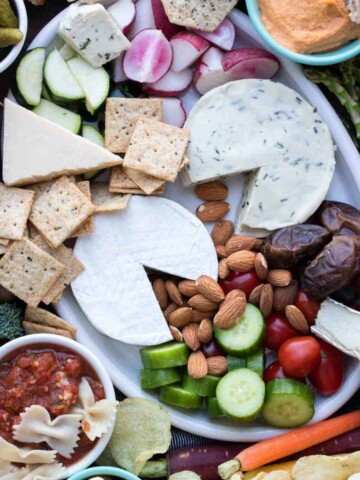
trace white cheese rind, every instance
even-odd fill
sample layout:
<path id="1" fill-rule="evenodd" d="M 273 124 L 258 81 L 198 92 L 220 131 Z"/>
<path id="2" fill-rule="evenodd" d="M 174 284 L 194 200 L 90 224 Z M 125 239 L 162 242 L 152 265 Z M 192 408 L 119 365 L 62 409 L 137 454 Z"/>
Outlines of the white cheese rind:
<path id="1" fill-rule="evenodd" d="M 4 117 L 3 160 L 3 179 L 6 185 L 24 185 L 50 179 L 66 174 L 70 175 L 77 174 L 121 164 L 122 160 L 117 156 L 85 139 L 46 119 L 41 117 L 5 98 Z"/>
<path id="2" fill-rule="evenodd" d="M 126 343 L 141 345 L 156 345 L 173 339 L 143 267 L 194 280 L 203 273 L 217 279 L 217 258 L 213 243 L 203 224 L 193 215 L 177 203 L 162 198 L 133 196 L 126 210 L 110 214 L 95 216 L 95 230 L 92 235 L 78 239 L 74 252 L 75 256 L 84 264 L 85 269 L 72 284 L 73 293 L 83 311 L 94 327 L 104 334 Z"/>

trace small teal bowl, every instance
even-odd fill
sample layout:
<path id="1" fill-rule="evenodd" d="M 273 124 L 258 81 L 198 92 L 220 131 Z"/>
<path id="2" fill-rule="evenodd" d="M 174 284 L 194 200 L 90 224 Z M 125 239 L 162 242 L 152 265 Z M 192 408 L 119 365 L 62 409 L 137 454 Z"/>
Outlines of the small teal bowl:
<path id="1" fill-rule="evenodd" d="M 334 51 L 318 54 L 302 54 L 296 53 L 282 46 L 271 36 L 262 23 L 257 0 L 246 0 L 246 4 L 249 16 L 255 28 L 263 40 L 275 51 L 281 55 L 290 59 L 298 63 L 315 66 L 323 66 L 336 64 L 350 59 L 360 54 L 360 40 L 354 41 Z"/>
<path id="2" fill-rule="evenodd" d="M 95 476 L 104 475 L 110 476 L 127 480 L 141 480 L 137 476 L 131 473 L 119 468 L 113 467 L 92 467 L 81 472 L 73 475 L 67 480 L 85 480 L 91 478 Z"/>

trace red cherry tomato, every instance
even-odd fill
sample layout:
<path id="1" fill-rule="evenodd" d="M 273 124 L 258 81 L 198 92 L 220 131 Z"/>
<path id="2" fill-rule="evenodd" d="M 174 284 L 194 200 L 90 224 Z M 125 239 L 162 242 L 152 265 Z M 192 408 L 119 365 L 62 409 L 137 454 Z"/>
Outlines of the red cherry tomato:
<path id="1" fill-rule="evenodd" d="M 209 358 L 217 356 L 225 356 L 226 358 L 226 353 L 224 352 L 216 341 L 217 340 L 212 340 L 210 343 L 206 344 L 202 344 L 201 349 L 202 352 L 206 358 Z"/>
<path id="2" fill-rule="evenodd" d="M 275 361 L 266 368 L 264 374 L 264 379 L 265 383 L 269 382 L 275 379 L 282 379 L 289 378 L 285 373 L 279 361 Z"/>
<path id="3" fill-rule="evenodd" d="M 266 322 L 265 338 L 264 343 L 265 347 L 271 350 L 277 351 L 284 342 L 290 338 L 299 336 L 299 331 L 293 328 L 284 315 L 280 313 L 272 313 L 267 317 Z"/>
<path id="4" fill-rule="evenodd" d="M 226 278 L 225 280 L 220 280 L 219 283 L 225 293 L 226 294 L 233 290 L 238 289 L 242 290 L 248 298 L 254 288 L 261 284 L 260 280 L 254 271 L 249 271 L 251 272 L 243 273 L 231 272 Z"/>
<path id="5" fill-rule="evenodd" d="M 336 392 L 340 387 L 344 378 L 344 357 L 343 353 L 324 341 L 318 340 L 321 348 L 321 359 L 319 364 L 311 373 L 308 378 L 311 383 L 318 392 L 323 395 L 330 395 Z"/>
<path id="6" fill-rule="evenodd" d="M 299 291 L 295 300 L 295 304 L 301 311 L 305 317 L 309 325 L 309 326 L 314 325 L 316 318 L 320 308 L 320 301 L 314 300 L 310 298 L 308 294 L 304 291 Z"/>
<path id="7" fill-rule="evenodd" d="M 302 337 L 295 337 L 285 341 L 281 346 L 278 353 L 278 359 L 286 374 L 291 377 L 298 378 L 302 378 L 307 376 L 320 364 L 321 358 L 321 350 L 320 343 L 312 337 L 308 336 L 304 336 Z"/>

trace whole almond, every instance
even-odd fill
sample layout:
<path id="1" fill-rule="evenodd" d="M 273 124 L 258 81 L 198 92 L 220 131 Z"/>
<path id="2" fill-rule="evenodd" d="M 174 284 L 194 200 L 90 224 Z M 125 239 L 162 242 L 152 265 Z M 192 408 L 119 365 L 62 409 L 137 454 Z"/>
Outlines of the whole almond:
<path id="1" fill-rule="evenodd" d="M 267 261 L 265 257 L 262 253 L 257 253 L 255 257 L 255 264 L 254 262 L 255 271 L 258 277 L 261 281 L 263 281 L 267 278 L 268 272 L 268 265 Z"/>
<path id="2" fill-rule="evenodd" d="M 169 328 L 174 340 L 177 342 L 182 343 L 183 341 L 183 337 L 181 332 L 178 328 L 171 325 L 169 325 Z"/>
<path id="3" fill-rule="evenodd" d="M 245 312 L 246 306 L 246 302 L 243 298 L 235 298 L 225 303 L 220 309 L 214 318 L 214 325 L 219 328 L 224 329 L 229 329 L 233 327 L 236 323 L 237 319 Z"/>
<path id="4" fill-rule="evenodd" d="M 197 351 L 190 354 L 188 361 L 187 368 L 189 376 L 195 379 L 203 378 L 207 375 L 208 371 L 208 366 L 206 361 L 206 357 L 204 355 L 201 351 Z"/>
<path id="5" fill-rule="evenodd" d="M 181 294 L 187 297 L 191 297 L 198 294 L 198 291 L 195 284 L 195 281 L 191 280 L 184 280 L 179 282 L 178 286 L 178 290 L 179 290 Z"/>
<path id="6" fill-rule="evenodd" d="M 195 351 L 199 349 L 201 344 L 198 333 L 199 329 L 199 324 L 195 323 L 190 323 L 183 328 L 182 333 L 183 339 L 186 344 L 191 350 Z"/>
<path id="7" fill-rule="evenodd" d="M 294 280 L 286 287 L 278 287 L 274 289 L 274 299 L 273 310 L 276 312 L 285 312 L 286 305 L 294 305 L 298 291 L 298 281 Z"/>
<path id="8" fill-rule="evenodd" d="M 193 309 L 193 315 L 192 322 L 199 323 L 204 319 L 212 319 L 215 315 L 217 311 L 217 310 L 210 311 L 206 312 L 199 310 Z"/>
<path id="9" fill-rule="evenodd" d="M 255 241 L 254 245 L 252 249 L 252 250 L 256 251 L 260 251 L 260 250 L 264 243 L 265 243 L 263 239 L 260 239 L 256 238 Z"/>
<path id="10" fill-rule="evenodd" d="M 188 302 L 189 306 L 197 310 L 200 310 L 204 312 L 211 311 L 212 311 L 218 308 L 218 303 L 208 299 L 204 296 L 200 294 L 199 294 L 190 298 Z"/>
<path id="11" fill-rule="evenodd" d="M 183 305 L 183 300 L 181 294 L 173 280 L 168 279 L 165 283 L 166 289 L 171 301 L 180 306 Z"/>
<path id="12" fill-rule="evenodd" d="M 167 308 L 166 308 L 164 312 L 164 316 L 167 321 L 169 320 L 169 317 L 172 312 L 179 308 L 179 306 L 174 303 L 170 303 Z"/>
<path id="13" fill-rule="evenodd" d="M 227 267 L 227 262 L 226 258 L 222 258 L 224 259 L 221 259 L 218 265 L 218 275 L 220 279 L 224 279 L 230 274 L 230 270 L 228 266 Z"/>
<path id="14" fill-rule="evenodd" d="M 252 305 L 259 306 L 260 304 L 261 292 L 264 285 L 265 284 L 260 284 L 251 291 L 249 298 L 249 303 L 254 304 Z"/>
<path id="15" fill-rule="evenodd" d="M 214 201 L 212 202 L 207 202 L 200 205 L 196 210 L 196 214 L 199 219 L 204 222 L 215 222 L 222 219 L 228 212 L 230 208 L 230 204 L 226 202 Z"/>
<path id="16" fill-rule="evenodd" d="M 226 247 L 222 245 L 219 245 L 215 247 L 215 248 L 218 258 L 222 259 L 227 257 L 227 254 Z"/>
<path id="17" fill-rule="evenodd" d="M 168 305 L 169 301 L 169 299 L 167 291 L 164 280 L 160 278 L 159 278 L 154 281 L 152 285 L 154 293 L 159 304 L 162 310 L 165 310 Z"/>
<path id="18" fill-rule="evenodd" d="M 232 236 L 234 232 L 234 225 L 232 221 L 225 220 L 221 220 L 223 221 L 220 221 L 215 224 L 211 233 L 211 237 L 215 246 L 216 246 L 220 245 L 225 246 L 227 242 Z"/>
<path id="19" fill-rule="evenodd" d="M 290 271 L 283 269 L 272 269 L 274 270 L 269 270 L 267 278 L 267 282 L 272 284 L 273 286 L 280 287 L 284 287 L 289 285 L 292 279 L 292 276 Z"/>
<path id="20" fill-rule="evenodd" d="M 259 303 L 260 309 L 264 317 L 266 318 L 271 314 L 273 306 L 273 290 L 272 286 L 268 283 L 262 286 L 260 297 L 260 301 Z"/>
<path id="21" fill-rule="evenodd" d="M 230 255 L 238 251 L 245 250 L 252 250 L 256 242 L 255 238 L 251 236 L 243 234 L 239 234 L 232 237 L 227 241 L 226 246 L 227 255 Z"/>
<path id="22" fill-rule="evenodd" d="M 227 264 L 230 269 L 237 272 L 244 273 L 248 272 L 254 269 L 255 258 L 256 254 L 254 252 L 245 250 L 241 250 L 234 253 L 230 255 L 227 259 Z"/>
<path id="23" fill-rule="evenodd" d="M 294 328 L 300 332 L 304 333 L 308 333 L 309 329 L 309 326 L 305 317 L 299 308 L 294 305 L 288 305 L 285 310 L 285 314 L 287 319 L 289 322 Z"/>
<path id="24" fill-rule="evenodd" d="M 201 294 L 206 298 L 214 302 L 221 302 L 225 298 L 225 294 L 220 286 L 214 279 L 209 276 L 205 275 L 201 275 L 195 282 L 197 290 Z"/>
<path id="25" fill-rule="evenodd" d="M 226 357 L 222 356 L 214 356 L 216 357 L 211 357 L 206 359 L 208 367 L 208 374 L 210 375 L 217 376 L 221 376 L 225 374 L 227 372 L 228 368 L 228 362 Z"/>
<path id="26" fill-rule="evenodd" d="M 177 308 L 176 310 L 169 314 L 169 318 L 168 323 L 173 326 L 178 328 L 182 328 L 183 327 L 192 321 L 193 316 L 192 312 L 192 308 L 188 307 L 180 307 L 182 308 Z"/>
<path id="27" fill-rule="evenodd" d="M 234 289 L 227 293 L 224 300 L 221 305 L 220 308 L 222 307 L 228 302 L 234 299 L 235 298 L 242 298 L 246 303 L 246 295 L 242 290 L 238 289 Z"/>
<path id="28" fill-rule="evenodd" d="M 222 201 L 226 199 L 228 195 L 228 187 L 224 184 L 218 181 L 213 181 L 202 184 L 195 186 L 195 193 L 199 199 L 207 201 Z"/>
<path id="29" fill-rule="evenodd" d="M 198 334 L 199 341 L 205 344 L 207 344 L 212 340 L 213 336 L 213 325 L 211 320 L 209 319 L 203 319 L 199 325 Z"/>

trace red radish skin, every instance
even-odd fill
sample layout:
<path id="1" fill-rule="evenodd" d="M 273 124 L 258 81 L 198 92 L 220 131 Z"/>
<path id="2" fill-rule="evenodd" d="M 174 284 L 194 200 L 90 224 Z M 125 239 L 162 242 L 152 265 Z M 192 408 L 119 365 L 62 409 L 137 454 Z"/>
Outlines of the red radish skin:
<path id="1" fill-rule="evenodd" d="M 170 41 L 173 51 L 173 58 L 172 71 L 179 72 L 193 65 L 202 54 L 210 47 L 210 43 L 205 39 L 191 32 L 184 31 L 179 33 L 174 37 Z"/>
<path id="2" fill-rule="evenodd" d="M 186 113 L 182 103 L 181 99 L 175 97 L 173 98 L 163 98 L 162 103 L 162 108 L 163 116 L 162 121 L 167 124 L 182 128 L 186 120 Z"/>
<path id="3" fill-rule="evenodd" d="M 186 69 L 178 73 L 171 70 L 163 77 L 158 81 L 154 83 L 145 83 L 143 86 L 143 90 L 149 94 L 164 97 L 170 97 L 175 96 L 183 92 L 191 85 L 192 79 L 192 69 Z"/>
<path id="4" fill-rule="evenodd" d="M 234 44 L 235 38 L 235 27 L 233 23 L 226 17 L 213 32 L 207 32 L 199 30 L 194 29 L 190 30 L 207 40 L 212 44 L 224 50 L 228 51 L 232 49 Z"/>
<path id="5" fill-rule="evenodd" d="M 183 29 L 178 26 L 171 23 L 168 18 L 166 14 L 161 0 L 151 0 L 154 20 L 156 28 L 161 30 L 169 41 L 177 33 Z"/>
<path id="6" fill-rule="evenodd" d="M 239 48 L 225 53 L 222 59 L 223 70 L 230 76 L 232 80 L 249 79 L 253 79 L 257 78 L 262 79 L 270 79 L 277 73 L 280 68 L 280 61 L 272 54 L 265 50 L 257 48 Z"/>
<path id="7" fill-rule="evenodd" d="M 138 33 L 146 29 L 151 29 L 156 28 L 152 7 L 151 0 L 139 0 L 134 4 L 136 9 L 136 14 L 135 19 L 129 33 L 128 32 L 128 37 L 131 41 Z"/>
<path id="8" fill-rule="evenodd" d="M 154 29 L 146 29 L 137 34 L 133 40 L 129 49 L 125 52 L 123 63 L 123 69 L 126 77 L 132 80 L 143 83 L 153 83 L 157 82 L 164 77 L 171 67 L 173 55 L 171 46 L 169 42 L 165 37 L 161 31 Z"/>
<path id="9" fill-rule="evenodd" d="M 194 85 L 199 94 L 203 95 L 214 88 L 222 85 L 230 81 L 231 79 L 230 75 L 223 70 L 222 61 L 224 54 L 221 50 L 216 47 L 210 47 L 200 59 L 194 71 Z"/>
<path id="10" fill-rule="evenodd" d="M 118 0 L 117 2 L 111 5 L 108 9 L 108 11 L 114 19 L 124 34 L 127 35 L 130 31 L 136 15 L 136 9 L 135 5 L 132 0 Z"/>
<path id="11" fill-rule="evenodd" d="M 127 78 L 124 72 L 123 67 L 123 63 L 124 51 L 120 56 L 114 59 L 111 63 L 111 74 L 112 80 L 116 83 L 123 82 L 127 80 Z"/>

